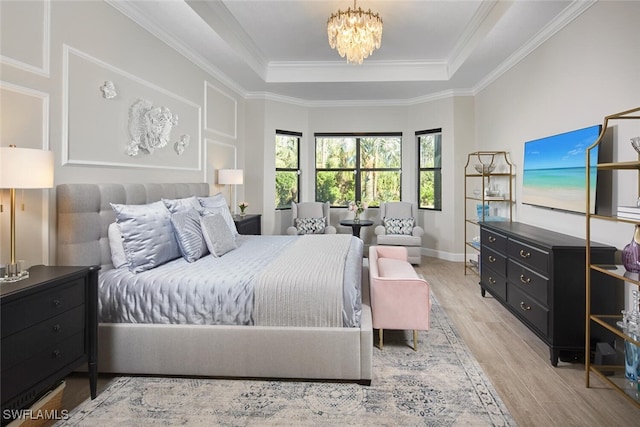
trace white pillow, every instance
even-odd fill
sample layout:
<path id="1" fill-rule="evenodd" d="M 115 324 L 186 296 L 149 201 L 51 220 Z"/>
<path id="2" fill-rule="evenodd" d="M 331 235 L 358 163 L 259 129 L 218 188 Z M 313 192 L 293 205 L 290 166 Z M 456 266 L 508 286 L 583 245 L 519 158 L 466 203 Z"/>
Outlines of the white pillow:
<path id="1" fill-rule="evenodd" d="M 211 254 L 217 257 L 221 256 L 237 247 L 234 236 L 228 227 L 223 217 L 219 214 L 214 214 L 201 217 L 200 219 L 203 235 L 207 246 Z"/>
<path id="2" fill-rule="evenodd" d="M 173 231 L 170 219 L 170 213 L 162 201 L 142 205 L 133 205 L 111 204 L 116 214 L 116 220 L 123 238 L 123 244 L 129 270 L 136 273 L 150 269 L 181 256 L 179 247 Z"/>
<path id="3" fill-rule="evenodd" d="M 198 200 L 203 209 L 202 214 L 203 215 L 221 214 L 235 238 L 239 235 L 226 201 L 221 193 L 215 194 L 217 195 L 206 197 L 198 197 Z"/>
<path id="4" fill-rule="evenodd" d="M 127 265 L 127 260 L 124 249 L 122 236 L 118 224 L 114 222 L 109 225 L 108 230 L 108 235 L 111 254 L 111 258 L 113 266 L 117 269 L 123 267 Z"/>

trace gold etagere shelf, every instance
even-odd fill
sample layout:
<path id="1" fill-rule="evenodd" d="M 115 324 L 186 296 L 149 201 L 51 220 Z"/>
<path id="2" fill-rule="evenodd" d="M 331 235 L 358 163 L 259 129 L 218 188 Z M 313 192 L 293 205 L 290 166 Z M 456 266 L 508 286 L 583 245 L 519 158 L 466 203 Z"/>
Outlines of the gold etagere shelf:
<path id="1" fill-rule="evenodd" d="M 513 208 L 513 166 L 506 151 L 476 151 L 468 154 L 467 161 L 464 169 L 465 173 L 464 192 L 465 198 L 464 203 L 465 207 L 464 216 L 464 243 L 465 274 L 479 274 L 479 262 L 476 256 L 480 253 L 479 222 L 492 220 L 511 221 Z M 486 205 L 490 210 L 492 205 L 502 205 L 501 209 L 502 216 L 498 217 L 490 215 L 485 208 Z M 469 189 L 469 181 L 475 182 L 475 186 Z"/>
<path id="2" fill-rule="evenodd" d="M 585 338 L 585 359 L 586 387 L 590 387 L 591 374 L 595 375 L 605 383 L 610 385 L 638 407 L 640 407 L 640 391 L 639 386 L 625 378 L 625 365 L 597 365 L 591 362 L 591 324 L 596 324 L 609 331 L 621 339 L 639 346 L 640 342 L 629 335 L 616 323 L 623 319 L 621 313 L 591 313 L 591 288 L 598 275 L 591 276 L 595 272 L 617 279 L 621 283 L 627 282 L 637 286 L 640 291 L 640 277 L 638 273 L 630 273 L 621 265 L 599 265 L 591 263 L 591 232 L 593 227 L 592 220 L 610 221 L 623 223 L 640 224 L 640 220 L 636 221 L 631 219 L 618 217 L 614 213 L 610 216 L 590 213 L 591 202 L 590 181 L 591 177 L 589 172 L 591 167 L 590 154 L 592 150 L 599 146 L 607 132 L 610 120 L 640 120 L 640 108 L 635 108 L 605 117 L 600 135 L 594 144 L 587 149 L 586 162 L 587 169 L 586 178 L 586 311 Z M 597 164 L 597 170 L 602 171 L 635 170 L 640 172 L 640 160 Z"/>

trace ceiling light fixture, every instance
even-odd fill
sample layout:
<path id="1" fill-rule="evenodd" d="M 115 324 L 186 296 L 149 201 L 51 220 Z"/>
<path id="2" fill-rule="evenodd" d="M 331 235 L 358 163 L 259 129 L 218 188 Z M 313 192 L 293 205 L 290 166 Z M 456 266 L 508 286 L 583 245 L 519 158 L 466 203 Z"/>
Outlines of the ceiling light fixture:
<path id="1" fill-rule="evenodd" d="M 378 13 L 373 13 L 370 9 L 366 12 L 359 7 L 356 10 L 356 0 L 354 0 L 354 5 L 353 9 L 350 8 L 345 12 L 338 10 L 338 12 L 331 15 L 327 22 L 328 39 L 331 48 L 337 49 L 341 57 L 346 57 L 348 63 L 358 64 L 362 64 L 363 60 L 373 53 L 374 50 L 380 48 L 383 28 L 383 23 Z"/>

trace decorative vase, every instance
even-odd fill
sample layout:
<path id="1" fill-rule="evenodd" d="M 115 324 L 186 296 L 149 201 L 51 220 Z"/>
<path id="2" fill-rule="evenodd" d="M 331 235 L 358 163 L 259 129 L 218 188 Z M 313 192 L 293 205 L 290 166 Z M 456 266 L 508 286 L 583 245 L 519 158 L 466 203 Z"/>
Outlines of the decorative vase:
<path id="1" fill-rule="evenodd" d="M 627 271 L 631 272 L 640 273 L 640 225 L 636 225 L 634 235 L 632 241 L 626 245 L 622 252 L 622 261 L 624 266 Z"/>
<path id="2" fill-rule="evenodd" d="M 360 213 L 356 212 L 354 215 L 354 223 L 359 223 L 360 221 Z"/>
<path id="3" fill-rule="evenodd" d="M 242 217 L 246 216 L 245 215 L 245 211 L 243 210 L 241 210 L 240 215 Z"/>
<path id="4" fill-rule="evenodd" d="M 631 311 L 623 313 L 623 329 L 634 341 L 640 341 L 640 323 L 639 300 L 639 292 L 633 289 L 632 294 Z M 631 341 L 625 340 L 624 344 L 625 348 L 625 377 L 629 380 L 637 384 L 640 379 L 640 348 Z"/>

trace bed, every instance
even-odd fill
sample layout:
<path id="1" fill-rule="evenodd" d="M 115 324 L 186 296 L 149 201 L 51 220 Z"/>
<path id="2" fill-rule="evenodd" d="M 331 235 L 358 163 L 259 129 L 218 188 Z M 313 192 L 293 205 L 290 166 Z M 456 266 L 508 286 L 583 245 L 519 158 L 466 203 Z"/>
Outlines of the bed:
<path id="1" fill-rule="evenodd" d="M 215 324 L 153 323 L 148 320 L 129 322 L 125 319 L 111 318 L 103 304 L 100 315 L 107 321 L 100 320 L 99 327 L 98 367 L 101 373 L 225 377 L 292 379 L 347 380 L 369 385 L 372 378 L 372 324 L 369 300 L 368 273 L 359 263 L 358 279 L 361 283 L 357 325 L 346 325 L 346 303 L 342 315 L 344 324 L 327 326 L 281 326 L 277 324 Z M 107 228 L 116 220 L 111 204 L 142 205 L 166 199 L 176 199 L 192 196 L 209 196 L 209 185 L 205 183 L 154 184 L 62 184 L 56 188 L 57 208 L 57 223 L 56 256 L 58 265 L 99 265 L 101 278 L 119 274 L 113 266 Z M 236 258 L 242 257 L 244 250 L 252 251 L 254 238 L 274 242 L 286 236 L 239 236 Z M 180 268 L 190 268 L 184 261 L 176 260 Z"/>

